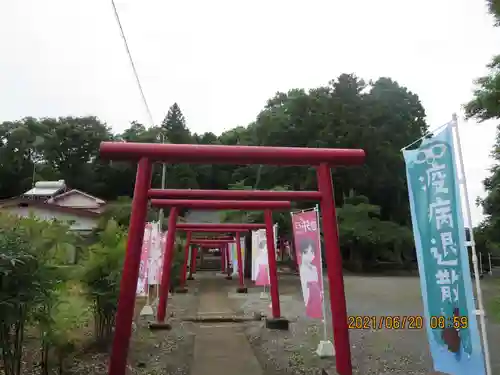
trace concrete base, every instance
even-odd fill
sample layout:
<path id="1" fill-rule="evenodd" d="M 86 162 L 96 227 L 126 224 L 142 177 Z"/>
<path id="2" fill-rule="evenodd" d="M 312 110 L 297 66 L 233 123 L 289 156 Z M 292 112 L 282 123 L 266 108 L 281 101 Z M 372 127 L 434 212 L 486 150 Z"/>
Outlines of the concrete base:
<path id="1" fill-rule="evenodd" d="M 333 345 L 331 341 L 320 341 L 320 342 L 316 351 L 316 353 L 320 358 L 331 357 L 335 356 L 335 350 Z"/>
<path id="2" fill-rule="evenodd" d="M 226 275 L 225 278 L 227 280 L 232 280 L 232 276 L 230 275 Z"/>
<path id="3" fill-rule="evenodd" d="M 175 293 L 182 294 L 186 294 L 188 291 L 189 290 L 185 287 L 180 287 L 175 289 Z"/>
<path id="4" fill-rule="evenodd" d="M 145 305 L 140 312 L 140 316 L 153 316 L 154 314 L 154 313 L 153 309 L 151 305 Z"/>
<path id="5" fill-rule="evenodd" d="M 187 280 L 194 280 L 194 277 L 191 275 L 187 277 Z"/>
<path id="6" fill-rule="evenodd" d="M 165 323 L 152 322 L 148 324 L 148 328 L 151 330 L 171 330 L 172 328 L 171 324 Z"/>
<path id="7" fill-rule="evenodd" d="M 246 287 L 238 287 L 236 290 L 237 293 L 248 293 L 248 288 Z"/>
<path id="8" fill-rule="evenodd" d="M 269 298 L 269 294 L 265 292 L 261 292 L 260 295 L 260 299 L 263 300 L 268 300 Z"/>
<path id="9" fill-rule="evenodd" d="M 253 316 L 253 320 L 260 321 L 264 318 L 264 315 L 260 312 L 254 312 Z"/>
<path id="10" fill-rule="evenodd" d="M 289 323 L 288 319 L 281 317 L 279 318 L 266 318 L 266 328 L 270 329 L 281 330 L 286 331 L 284 330 L 289 330 Z"/>

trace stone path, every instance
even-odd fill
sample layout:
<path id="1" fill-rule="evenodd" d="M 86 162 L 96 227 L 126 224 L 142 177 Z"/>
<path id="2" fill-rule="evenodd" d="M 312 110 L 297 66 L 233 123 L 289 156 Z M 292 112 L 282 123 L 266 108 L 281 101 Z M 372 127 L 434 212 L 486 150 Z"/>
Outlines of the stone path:
<path id="1" fill-rule="evenodd" d="M 197 323 L 194 349 L 194 356 L 190 375 L 219 375 L 225 373 L 244 375 L 264 375 L 260 365 L 245 335 L 241 324 L 229 323 Z M 214 278 L 203 280 L 200 286 L 200 303 L 198 311 L 198 317 L 231 316 L 235 313 L 230 305 L 227 291 L 220 279 Z"/>

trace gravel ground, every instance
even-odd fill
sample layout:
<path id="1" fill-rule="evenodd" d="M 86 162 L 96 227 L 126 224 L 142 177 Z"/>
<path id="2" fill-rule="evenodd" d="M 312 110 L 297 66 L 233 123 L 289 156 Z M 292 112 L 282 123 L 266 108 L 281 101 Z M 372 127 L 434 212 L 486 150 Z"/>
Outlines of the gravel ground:
<path id="1" fill-rule="evenodd" d="M 293 276 L 280 276 L 281 307 L 282 314 L 291 321 L 289 332 L 266 330 L 262 322 L 247 325 L 246 333 L 255 353 L 267 375 L 302 374 L 322 374 L 323 368 L 329 375 L 336 374 L 334 359 L 321 359 L 314 353 L 323 334 L 322 322 L 304 317 L 305 311 L 298 278 Z M 350 336 L 354 373 L 362 375 L 385 375 L 389 374 L 422 375 L 437 374 L 432 372 L 432 365 L 424 330 L 384 330 L 350 330 Z M 345 283 L 349 315 L 385 316 L 422 315 L 422 307 L 418 277 L 370 277 L 346 276 Z M 259 295 L 263 288 L 251 288 L 246 299 L 235 296 L 231 296 L 235 304 L 243 314 L 249 315 L 259 311 L 270 315 L 269 300 L 260 300 Z M 491 351 L 500 344 L 500 328 L 498 324 L 490 323 L 488 327 L 488 335 Z M 493 294 L 494 284 L 486 281 L 483 285 L 483 292 L 486 299 Z M 500 374 L 500 359 L 493 356 L 493 374 Z M 330 340 L 332 335 L 330 313 L 327 307 L 327 327 Z"/>

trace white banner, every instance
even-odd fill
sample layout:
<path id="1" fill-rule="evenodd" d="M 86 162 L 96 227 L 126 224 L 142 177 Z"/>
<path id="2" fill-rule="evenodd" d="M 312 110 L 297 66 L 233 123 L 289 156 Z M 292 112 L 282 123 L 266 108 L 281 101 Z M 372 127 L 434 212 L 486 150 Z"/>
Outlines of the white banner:
<path id="1" fill-rule="evenodd" d="M 159 285 L 160 281 L 158 277 L 161 271 L 162 263 L 162 254 L 163 250 L 162 245 L 160 227 L 159 222 L 152 222 L 151 225 L 151 238 L 149 254 L 149 264 L 148 281 L 149 285 Z"/>
<path id="2" fill-rule="evenodd" d="M 146 223 L 144 230 L 144 235 L 142 247 L 140 265 L 138 278 L 137 283 L 136 295 L 140 296 L 144 296 L 147 294 L 148 276 L 149 260 L 148 262 L 151 237 L 152 227 L 150 223 Z"/>
<path id="3" fill-rule="evenodd" d="M 266 229 L 260 229 L 252 232 L 252 278 L 256 283 L 256 285 L 269 285 L 269 270 L 267 250 L 267 244 Z M 277 240 L 278 224 L 273 224 L 273 233 L 275 248 L 275 256 L 278 256 Z"/>

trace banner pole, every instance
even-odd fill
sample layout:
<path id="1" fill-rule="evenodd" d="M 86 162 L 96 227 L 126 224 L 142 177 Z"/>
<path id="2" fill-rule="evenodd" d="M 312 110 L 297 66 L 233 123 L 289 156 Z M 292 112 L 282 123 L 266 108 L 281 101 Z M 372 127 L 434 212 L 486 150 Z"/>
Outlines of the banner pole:
<path id="1" fill-rule="evenodd" d="M 489 275 L 492 275 L 493 274 L 492 269 L 491 257 L 491 253 L 488 253 L 488 257 L 489 269 Z"/>
<path id="2" fill-rule="evenodd" d="M 326 312 L 325 296 L 324 289 L 324 283 L 322 279 L 321 281 L 322 288 L 321 292 L 322 302 L 321 300 L 322 305 L 323 325 L 323 335 L 324 341 L 328 341 L 327 334 Z M 316 212 L 316 217 L 318 225 L 317 224 L 317 229 L 318 239 L 320 244 L 320 248 L 319 250 L 321 255 L 321 240 L 319 222 L 320 224 L 319 217 L 319 206 L 318 204 L 314 207 L 314 211 Z M 320 266 L 322 269 L 322 258 L 321 260 Z M 322 271 L 321 274 L 322 276 Z"/>
<path id="3" fill-rule="evenodd" d="M 481 337 L 482 337 L 486 369 L 486 375 L 492 375 L 489 347 L 488 343 L 485 319 L 485 313 L 479 276 L 478 271 L 477 256 L 473 231 L 470 227 L 470 238 L 472 253 L 476 290 L 478 306 L 478 313 L 480 318 L 481 332 Z M 452 122 L 452 127 L 455 131 L 457 142 L 457 151 L 462 185 L 463 185 L 465 197 L 465 207 L 468 223 L 472 228 L 471 212 L 469 201 L 469 197 L 467 185 L 460 137 L 459 133 L 457 115 L 453 113 Z"/>

